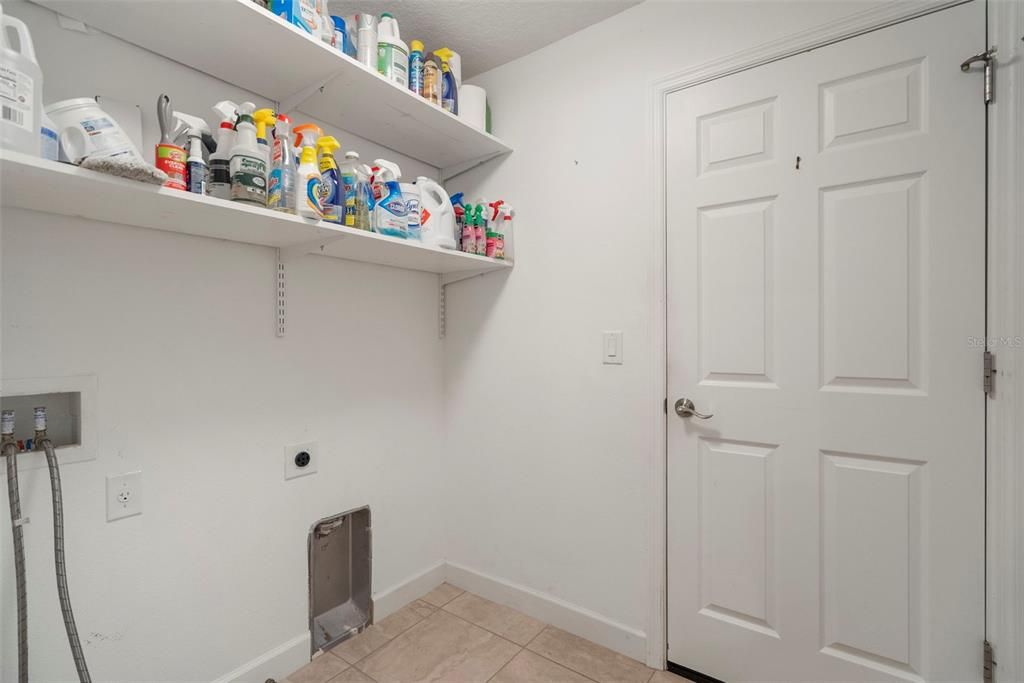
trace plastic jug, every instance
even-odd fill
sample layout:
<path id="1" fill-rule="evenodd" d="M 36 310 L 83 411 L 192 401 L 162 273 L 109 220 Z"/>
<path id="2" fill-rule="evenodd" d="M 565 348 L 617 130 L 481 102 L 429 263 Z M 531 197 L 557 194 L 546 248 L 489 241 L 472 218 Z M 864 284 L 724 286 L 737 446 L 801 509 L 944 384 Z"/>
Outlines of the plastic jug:
<path id="1" fill-rule="evenodd" d="M 456 225 L 454 208 L 444 188 L 433 180 L 424 176 L 418 176 L 416 183 L 420 190 L 420 223 L 421 237 L 423 244 L 448 249 L 456 249 L 455 229 Z"/>
<path id="2" fill-rule="evenodd" d="M 0 86 L 0 132 L 0 148 L 17 151 L 39 157 L 41 148 L 40 127 L 42 112 L 43 75 L 37 61 L 32 40 L 27 27 L 23 22 L 13 17 L 3 15 L 0 6 Z M 12 33 L 17 34 L 17 50 L 10 39 Z"/>

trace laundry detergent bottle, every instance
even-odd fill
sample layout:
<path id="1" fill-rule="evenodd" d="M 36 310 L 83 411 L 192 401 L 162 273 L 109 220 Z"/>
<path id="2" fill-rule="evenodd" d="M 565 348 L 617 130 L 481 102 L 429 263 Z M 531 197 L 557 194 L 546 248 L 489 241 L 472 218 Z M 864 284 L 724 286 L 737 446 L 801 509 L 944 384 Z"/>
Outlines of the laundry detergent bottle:
<path id="1" fill-rule="evenodd" d="M 409 49 L 400 37 L 398 23 L 390 13 L 382 13 L 380 19 L 378 27 L 378 71 L 389 80 L 394 82 L 404 88 L 408 87 Z"/>
<path id="2" fill-rule="evenodd" d="M 332 136 L 323 136 L 318 139 L 317 146 L 321 179 L 321 202 L 324 220 L 335 223 L 342 223 L 343 219 L 344 207 L 341 191 L 339 169 L 333 153 L 341 146 L 337 139 Z"/>
<path id="3" fill-rule="evenodd" d="M 378 158 L 374 163 L 377 168 L 383 186 L 381 198 L 377 201 L 374 209 L 376 230 L 382 234 L 405 239 L 408 235 L 408 207 L 398 182 L 401 172 L 397 164 Z"/>
<path id="4" fill-rule="evenodd" d="M 40 133 L 42 117 L 43 74 L 36 57 L 32 40 L 28 28 L 22 21 L 10 16 L 4 16 L 0 7 L 0 87 L 0 148 L 20 152 L 39 157 L 41 150 L 41 140 Z M 10 32 L 17 33 L 17 50 L 10 40 Z"/>
<path id="5" fill-rule="evenodd" d="M 314 136 L 310 134 L 300 134 L 298 141 L 301 147 L 300 161 L 297 171 L 298 188 L 297 197 L 297 211 L 299 215 L 310 219 L 319 220 L 323 218 L 321 179 Z"/>

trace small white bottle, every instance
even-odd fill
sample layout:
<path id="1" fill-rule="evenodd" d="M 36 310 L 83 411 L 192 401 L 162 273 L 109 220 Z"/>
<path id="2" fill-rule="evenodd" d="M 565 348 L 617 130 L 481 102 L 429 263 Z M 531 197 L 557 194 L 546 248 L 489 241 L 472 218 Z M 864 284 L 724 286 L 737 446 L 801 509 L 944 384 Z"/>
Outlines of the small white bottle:
<path id="1" fill-rule="evenodd" d="M 321 200 L 321 190 L 322 180 L 319 168 L 316 149 L 311 137 L 303 136 L 301 141 L 302 149 L 297 174 L 296 210 L 299 215 L 309 219 L 318 220 L 323 219 L 323 210 Z"/>

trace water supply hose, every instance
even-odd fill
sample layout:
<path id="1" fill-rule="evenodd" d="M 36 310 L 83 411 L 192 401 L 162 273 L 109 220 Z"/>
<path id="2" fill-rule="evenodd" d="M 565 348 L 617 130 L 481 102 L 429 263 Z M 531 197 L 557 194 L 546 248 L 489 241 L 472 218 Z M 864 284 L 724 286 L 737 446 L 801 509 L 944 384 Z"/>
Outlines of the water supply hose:
<path id="1" fill-rule="evenodd" d="M 90 677 L 74 619 L 68 589 L 64 548 L 63 513 L 61 484 L 58 463 L 53 444 L 48 438 L 44 438 L 37 446 L 45 451 L 50 477 L 53 507 L 54 549 L 58 596 L 69 643 L 80 683 L 91 683 Z"/>
<path id="2" fill-rule="evenodd" d="M 14 553 L 16 586 L 18 657 L 18 683 L 28 683 L 27 603 L 26 590 L 24 543 L 17 466 L 17 446 L 13 443 L 8 442 L 3 444 L 1 457 L 6 459 L 9 506 Z"/>

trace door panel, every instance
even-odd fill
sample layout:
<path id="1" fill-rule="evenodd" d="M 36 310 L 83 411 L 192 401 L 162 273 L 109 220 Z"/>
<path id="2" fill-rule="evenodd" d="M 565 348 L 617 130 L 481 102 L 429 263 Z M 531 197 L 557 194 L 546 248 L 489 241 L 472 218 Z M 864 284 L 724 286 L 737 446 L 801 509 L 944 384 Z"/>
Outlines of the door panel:
<path id="1" fill-rule="evenodd" d="M 960 73 L 959 62 L 984 46 L 984 5 L 969 3 L 675 93 L 667 101 L 669 401 L 688 396 L 710 419 L 669 417 L 669 660 L 724 680 L 851 681 L 978 681 L 983 623 L 984 399 L 980 383 L 981 352 L 967 343 L 984 330 L 984 113 L 978 79 Z"/>

